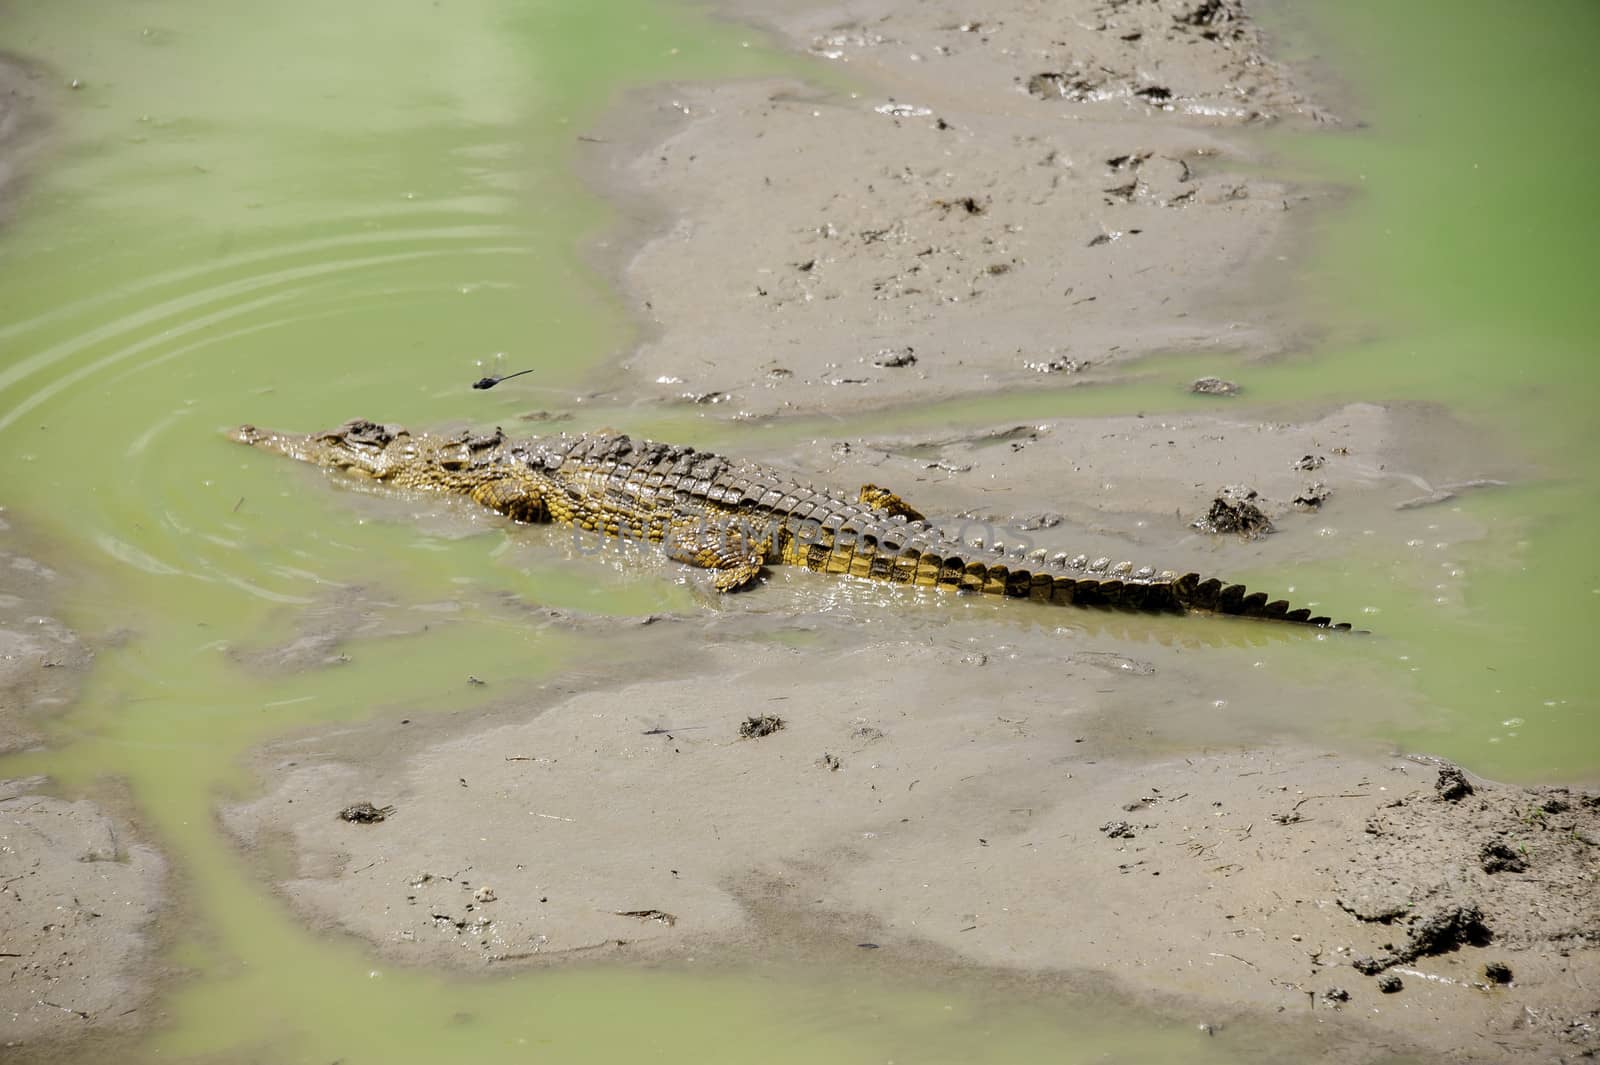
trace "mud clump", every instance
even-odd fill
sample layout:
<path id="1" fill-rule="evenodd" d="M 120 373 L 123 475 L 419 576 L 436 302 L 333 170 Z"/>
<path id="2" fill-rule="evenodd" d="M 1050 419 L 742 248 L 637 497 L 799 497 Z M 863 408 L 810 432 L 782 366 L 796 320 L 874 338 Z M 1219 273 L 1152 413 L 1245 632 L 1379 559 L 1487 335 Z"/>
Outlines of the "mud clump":
<path id="1" fill-rule="evenodd" d="M 749 717 L 740 725 L 739 730 L 740 737 L 748 739 L 766 737 L 784 728 L 786 723 L 780 716 L 763 714 Z"/>
<path id="2" fill-rule="evenodd" d="M 900 349 L 885 349 L 878 352 L 872 359 L 872 365 L 882 368 L 902 368 L 915 365 L 918 360 L 913 348 L 907 347 Z"/>
<path id="3" fill-rule="evenodd" d="M 1454 802 L 1472 794 L 1475 790 L 1460 768 L 1452 765 L 1441 767 L 1435 786 L 1436 794 L 1445 801 Z"/>
<path id="4" fill-rule="evenodd" d="M 1135 838 L 1135 833 L 1133 826 L 1128 821 L 1118 820 L 1104 823 L 1099 829 L 1109 838 Z"/>
<path id="5" fill-rule="evenodd" d="M 376 824 L 384 822 L 396 811 L 394 805 L 379 807 L 368 801 L 362 801 L 340 810 L 337 816 L 340 820 L 355 824 Z"/>
<path id="6" fill-rule="evenodd" d="M 1524 872 L 1529 867 L 1526 858 L 1520 853 L 1502 841 L 1494 841 L 1484 845 L 1479 853 L 1480 865 L 1484 872 L 1492 874 L 1502 872 Z"/>
<path id="7" fill-rule="evenodd" d="M 1486 946 L 1494 938 L 1477 904 L 1446 906 L 1417 922 L 1410 928 L 1406 945 L 1398 951 L 1381 957 L 1361 956 L 1352 961 L 1352 966 L 1365 975 L 1375 975 L 1395 965 L 1409 964 L 1420 958 L 1452 952 L 1463 946 Z"/>
<path id="8" fill-rule="evenodd" d="M 1489 984 L 1504 985 L 1511 983 L 1513 979 L 1513 972 L 1510 966 L 1503 962 L 1495 961 L 1484 964 L 1484 978 Z"/>
<path id="9" fill-rule="evenodd" d="M 1203 0 L 1196 5 L 1173 17 L 1173 21 L 1180 26 L 1197 30 L 1203 38 L 1210 40 L 1235 39 L 1243 36 L 1243 12 L 1236 0 Z"/>
<path id="10" fill-rule="evenodd" d="M 1377 984 L 1379 991 L 1384 994 L 1394 994 L 1403 989 L 1403 980 L 1396 974 L 1385 974 L 1378 979 Z"/>
<path id="11" fill-rule="evenodd" d="M 1464 945 L 1485 946 L 1492 940 L 1492 934 L 1478 905 L 1465 905 L 1445 908 L 1426 918 L 1412 928 L 1407 946 L 1401 953 L 1402 961 L 1413 961 L 1420 957 L 1436 955 L 1455 950 Z"/>
<path id="12" fill-rule="evenodd" d="M 1315 511 L 1320 509 L 1331 495 L 1330 490 L 1321 482 L 1315 482 L 1291 500 L 1292 505 L 1303 511 Z"/>
<path id="13" fill-rule="evenodd" d="M 1600 895 L 1594 891 L 1594 865 L 1600 844 L 1600 819 L 1588 793 L 1566 788 L 1526 788 L 1471 781 L 1457 766 L 1436 764 L 1413 793 L 1383 803 L 1367 820 L 1366 828 L 1333 878 L 1336 904 L 1370 930 L 1364 951 L 1353 952 L 1351 965 L 1371 977 L 1422 958 L 1492 945 L 1515 964 L 1518 952 L 1547 957 L 1551 953 L 1575 957 L 1600 943 Z M 1377 934 L 1375 926 L 1391 928 L 1405 937 Z"/>
<path id="14" fill-rule="evenodd" d="M 1063 72 L 1047 71 L 1033 74 L 1026 83 L 1026 91 L 1037 99 L 1062 99 L 1081 101 L 1091 99 L 1100 87 L 1099 83 L 1078 72 Z"/>
<path id="15" fill-rule="evenodd" d="M 1192 394 L 1233 397 L 1238 395 L 1240 391 L 1240 386 L 1231 381 L 1214 376 L 1200 377 L 1191 383 L 1189 390 Z"/>
<path id="16" fill-rule="evenodd" d="M 1240 486 L 1224 488 L 1214 499 L 1205 517 L 1192 523 L 1192 527 L 1211 534 L 1235 534 L 1250 540 L 1273 532 L 1273 522 L 1255 502 L 1259 497 L 1255 490 Z"/>

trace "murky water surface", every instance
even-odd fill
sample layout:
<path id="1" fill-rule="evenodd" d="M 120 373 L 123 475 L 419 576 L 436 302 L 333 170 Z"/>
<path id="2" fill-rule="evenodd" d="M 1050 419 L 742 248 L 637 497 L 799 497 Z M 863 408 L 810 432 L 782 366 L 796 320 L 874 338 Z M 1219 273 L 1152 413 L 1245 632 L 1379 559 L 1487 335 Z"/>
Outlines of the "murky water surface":
<path id="1" fill-rule="evenodd" d="M 1090 996 L 1046 1009 L 971 993 L 797 974 L 565 971 L 467 983 L 375 965 L 366 950 L 304 932 L 226 842 L 211 813 L 250 746 L 306 725 L 485 703 L 496 689 L 465 684 L 467 671 L 527 684 L 583 657 L 582 641 L 533 624 L 504 588 L 546 605 L 598 615 L 696 608 L 693 596 L 655 571 L 533 550 L 496 524 L 330 491 L 320 478 L 226 444 L 218 430 L 243 421 L 308 429 L 361 413 L 431 425 L 459 418 L 510 425 L 531 405 L 567 406 L 592 359 L 623 341 L 628 326 L 613 294 L 578 264 L 574 246 L 608 217 L 571 177 L 585 125 L 623 82 L 783 69 L 749 32 L 639 0 L 349 4 L 113 4 L 5 5 L 6 48 L 41 62 L 60 84 L 60 152 L 37 177 L 0 245 L 0 452 L 8 456 L 4 503 L 89 573 L 66 606 L 70 623 L 106 644 L 80 705 L 56 723 L 53 750 L 0 760 L 0 775 L 48 772 L 69 792 L 118 776 L 174 861 L 194 918 L 174 958 L 189 975 L 164 1002 L 172 1022 L 114 1056 L 169 1061 L 519 1061 L 751 1060 L 932 1061 L 1272 1060 L 1246 1033 L 1213 1040 Z M 1567 128 L 1567 104 L 1600 89 L 1582 50 L 1600 28 L 1600 10 L 1573 0 L 1516 24 L 1489 3 L 1393 6 L 1362 0 L 1319 29 L 1370 90 L 1372 130 L 1282 141 L 1290 165 L 1353 184 L 1360 195 L 1330 223 L 1302 292 L 1342 338 L 1375 333 L 1382 342 L 1340 341 L 1317 359 L 1234 371 L 1260 401 L 1431 399 L 1503 431 L 1548 471 L 1541 483 L 1461 500 L 1492 532 L 1481 543 L 1347 545 L 1294 583 L 1342 588 L 1335 607 L 1375 609 L 1397 698 L 1425 704 L 1429 726 L 1397 730 L 1375 716 L 1349 726 L 1509 776 L 1593 775 L 1600 766 L 1589 614 L 1600 597 L 1593 552 L 1597 491 L 1592 350 L 1600 307 L 1586 292 L 1595 216 L 1575 200 L 1594 148 Z M 1156 364 L 1149 379 L 1120 387 L 906 414 L 903 422 L 1185 408 L 1172 388 L 1192 367 Z M 374 619 L 373 636 L 340 646 L 337 667 L 275 673 L 251 657 L 295 635 L 305 610 L 330 618 L 354 604 Z M 476 376 L 537 365 L 537 385 L 485 394 L 464 389 Z M 705 442 L 723 435 L 685 413 L 640 426 Z M 1441 566 L 1458 591 L 1436 603 Z"/>

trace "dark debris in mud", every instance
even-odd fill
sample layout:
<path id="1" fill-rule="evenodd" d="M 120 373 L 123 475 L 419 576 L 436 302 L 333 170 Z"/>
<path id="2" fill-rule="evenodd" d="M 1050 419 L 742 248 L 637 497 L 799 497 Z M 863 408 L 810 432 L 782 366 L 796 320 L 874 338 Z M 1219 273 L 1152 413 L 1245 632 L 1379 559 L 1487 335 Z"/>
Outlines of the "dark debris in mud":
<path id="1" fill-rule="evenodd" d="M 615 915 L 633 918 L 643 921 L 650 921 L 662 924 L 670 927 L 675 925 L 678 919 L 675 915 L 659 909 L 651 908 L 646 909 L 627 911 L 613 911 Z"/>
<path id="2" fill-rule="evenodd" d="M 1042 374 L 1079 374 L 1093 365 L 1089 360 L 1080 360 L 1061 355 L 1055 355 L 1041 359 L 1025 359 L 1022 364 L 1025 369 Z"/>
<path id="3" fill-rule="evenodd" d="M 396 808 L 392 805 L 379 807 L 370 802 L 362 801 L 342 809 L 337 815 L 340 820 L 356 824 L 380 824 L 394 814 Z"/>
<path id="4" fill-rule="evenodd" d="M 1235 534 L 1245 538 L 1255 538 L 1272 532 L 1274 528 L 1272 521 L 1256 502 L 1259 497 L 1257 491 L 1241 486 L 1230 486 L 1222 490 L 1214 499 L 1205 517 L 1191 523 L 1194 528 L 1213 534 Z"/>
<path id="5" fill-rule="evenodd" d="M 1465 946 L 1485 946 L 1493 940 L 1493 933 L 1486 923 L 1481 909 L 1475 904 L 1445 906 L 1424 917 L 1414 918 L 1405 946 L 1381 957 L 1361 956 L 1353 960 L 1352 966 L 1365 975 L 1375 975 L 1393 966 L 1412 963 L 1419 958 L 1447 953 Z"/>
<path id="6" fill-rule="evenodd" d="M 878 352 L 872 359 L 872 365 L 883 368 L 901 368 L 915 365 L 918 361 L 913 348 L 909 346 L 899 349 L 885 349 Z"/>
<path id="7" fill-rule="evenodd" d="M 1525 855 L 1502 841 L 1496 840 L 1485 844 L 1479 852 L 1480 866 L 1484 872 L 1492 874 L 1503 872 L 1523 872 L 1527 870 L 1528 864 Z"/>
<path id="8" fill-rule="evenodd" d="M 763 714 L 749 717 L 739 726 L 739 733 L 742 738 L 762 738 L 782 729 L 787 725 L 783 718 L 773 715 Z"/>
<path id="9" fill-rule="evenodd" d="M 1306 511 L 1314 511 L 1319 510 L 1331 495 L 1330 490 L 1322 482 L 1315 482 L 1290 501 L 1298 509 Z"/>
<path id="10" fill-rule="evenodd" d="M 1244 14 L 1237 0 L 1201 0 L 1201 2 L 1173 17 L 1173 22 L 1180 26 L 1198 31 L 1200 36 L 1208 40 L 1233 40 L 1244 36 Z"/>
<path id="11" fill-rule="evenodd" d="M 1032 75 L 1026 83 L 1026 92 L 1039 99 L 1065 99 L 1079 101 L 1090 99 L 1101 88 L 1099 83 L 1080 73 L 1055 71 L 1046 71 Z"/>

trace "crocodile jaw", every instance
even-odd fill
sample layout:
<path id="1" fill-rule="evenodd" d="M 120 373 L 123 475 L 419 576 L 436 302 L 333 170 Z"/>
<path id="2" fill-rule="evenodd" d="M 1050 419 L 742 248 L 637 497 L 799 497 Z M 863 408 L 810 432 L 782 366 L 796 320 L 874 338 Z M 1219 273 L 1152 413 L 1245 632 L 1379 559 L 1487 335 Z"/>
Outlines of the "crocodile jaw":
<path id="1" fill-rule="evenodd" d="M 379 478 L 389 464 L 383 448 L 365 449 L 346 444 L 343 439 L 332 433 L 310 434 L 283 433 L 259 428 L 247 423 L 227 433 L 228 439 L 265 451 L 281 454 L 297 460 L 324 467 Z"/>

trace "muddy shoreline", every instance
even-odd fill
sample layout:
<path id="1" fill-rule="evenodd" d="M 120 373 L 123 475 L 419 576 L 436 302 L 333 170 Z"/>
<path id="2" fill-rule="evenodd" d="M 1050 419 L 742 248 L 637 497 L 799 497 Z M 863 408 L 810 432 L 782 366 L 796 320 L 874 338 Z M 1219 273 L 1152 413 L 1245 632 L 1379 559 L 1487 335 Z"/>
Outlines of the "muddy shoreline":
<path id="1" fill-rule="evenodd" d="M 124 798 L 61 797 L 53 781 L 34 777 L 0 780 L 0 1048 L 37 1047 L 142 1025 L 147 1019 L 142 1010 L 157 988 L 158 923 L 169 905 L 167 862 L 136 828 Z M 84 639 L 52 615 L 66 577 L 33 557 L 47 553 L 13 526 L 14 517 L 0 508 L 0 571 L 6 575 L 0 594 L 0 754 L 40 744 L 42 719 L 71 705 L 92 666 L 93 652 Z"/>
<path id="2" fill-rule="evenodd" d="M 1013 605 L 913 597 L 776 572 L 757 592 L 696 613 L 586 638 L 627 664 L 626 682 L 579 664 L 571 679 L 509 696 L 490 711 L 405 729 L 383 715 L 362 727 L 285 738 L 253 757 L 261 796 L 219 812 L 263 876 L 317 927 L 357 937 L 389 961 L 484 973 L 559 963 L 760 964 L 774 957 L 917 969 L 954 981 L 984 974 L 1043 994 L 1078 984 L 1106 985 L 1211 1025 L 1221 1017 L 1317 1041 L 1324 1060 L 1369 1060 L 1397 1043 L 1444 1061 L 1576 1057 L 1600 1045 L 1599 817 L 1592 794 L 1467 782 L 1462 792 L 1440 765 L 1340 735 L 1340 707 L 1377 691 L 1349 646 L 1200 621 L 1061 616 Z M 839 66 L 853 90 L 827 91 L 791 79 L 633 93 L 628 114 L 606 124 L 585 173 L 619 203 L 630 224 L 587 251 L 615 273 L 641 326 L 640 343 L 600 376 L 607 396 L 643 410 L 671 403 L 729 427 L 780 417 L 841 415 L 1113 379 L 1142 356 L 1207 350 L 1270 357 L 1303 350 L 1306 326 L 1244 294 L 1260 273 L 1293 252 L 1300 219 L 1333 201 L 1262 176 L 1262 157 L 1247 135 L 1262 122 L 1327 123 L 1232 2 L 791 5 L 737 1 L 729 15 L 766 26 L 795 49 Z M 752 433 L 738 450 L 842 487 L 885 482 L 935 516 L 1026 532 L 1037 544 L 1223 573 L 1335 557 L 1364 529 L 1396 542 L 1471 539 L 1483 533 L 1448 508 L 1449 486 L 1514 479 L 1526 473 L 1502 450 L 1432 407 L 1348 406 L 1269 413 L 1221 395 L 1212 412 L 1020 421 L 775 445 Z M 149 992 L 119 975 L 149 956 L 162 860 L 86 804 L 44 797 L 40 781 L 0 800 L 33 849 L 14 853 L 51 887 L 36 899 L 83 890 L 79 876 L 111 869 L 121 909 L 116 935 L 61 952 L 92 950 L 89 1018 L 0 999 L 0 1039 L 40 1046 L 77 1028 L 109 1021 Z M 1224 485 L 1249 485 L 1278 527 L 1264 540 L 1205 537 L 1190 526 Z M 306 632 L 262 661 L 311 668 L 341 622 L 307 615 Z M 48 678 L 42 664 L 15 669 L 10 689 L 37 710 Z M 740 736 L 749 715 L 772 714 L 785 726 L 764 736 Z M 37 818 L 76 818 L 72 832 L 43 832 Z M 16 609 L 42 612 L 40 596 L 17 597 Z"/>
<path id="3" fill-rule="evenodd" d="M 0 779 L 0 1048 L 38 1047 L 129 1028 L 146 1021 L 140 1010 L 155 992 L 156 925 L 167 899 L 166 863 L 158 851 L 140 838 L 119 804 L 57 797 L 52 783 L 42 778 Z M 41 720 L 73 703 L 92 665 L 93 651 L 84 639 L 54 615 L 68 577 L 38 559 L 50 554 L 7 508 L 0 507 L 0 706 L 0 755 L 41 743 Z M 47 121 L 43 75 L 15 59 L 0 54 L 0 225 L 10 216 L 18 189 L 46 146 Z"/>

